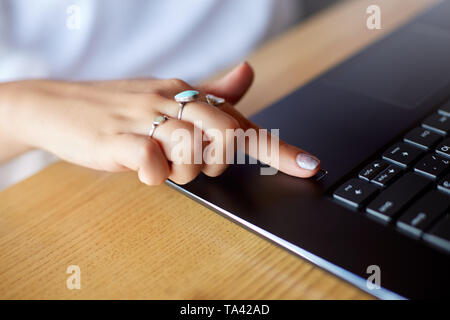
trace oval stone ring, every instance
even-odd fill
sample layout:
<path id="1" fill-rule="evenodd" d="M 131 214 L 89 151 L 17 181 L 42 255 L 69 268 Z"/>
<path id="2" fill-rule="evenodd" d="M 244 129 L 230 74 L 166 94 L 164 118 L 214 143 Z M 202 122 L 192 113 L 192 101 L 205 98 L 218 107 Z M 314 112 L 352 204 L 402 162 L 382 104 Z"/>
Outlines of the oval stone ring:
<path id="1" fill-rule="evenodd" d="M 156 116 L 153 120 L 152 128 L 151 129 L 149 133 L 149 137 L 152 138 L 155 131 L 157 127 L 165 122 L 169 119 L 167 116 L 163 115 L 164 116 Z"/>
<path id="2" fill-rule="evenodd" d="M 189 102 L 193 102 L 197 100 L 199 96 L 199 92 L 195 90 L 189 90 L 181 92 L 174 97 L 176 102 L 178 102 L 180 106 L 178 114 L 178 119 L 181 120 L 184 107 Z"/>

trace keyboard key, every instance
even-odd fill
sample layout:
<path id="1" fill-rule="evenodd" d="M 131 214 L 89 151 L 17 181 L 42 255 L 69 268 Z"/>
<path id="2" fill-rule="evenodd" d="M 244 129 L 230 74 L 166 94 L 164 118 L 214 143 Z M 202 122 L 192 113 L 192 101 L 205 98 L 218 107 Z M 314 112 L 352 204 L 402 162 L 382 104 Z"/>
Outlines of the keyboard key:
<path id="1" fill-rule="evenodd" d="M 444 115 L 443 115 L 436 113 L 426 118 L 422 124 L 423 127 L 431 130 L 443 135 L 446 135 L 450 130 L 450 118 Z"/>
<path id="2" fill-rule="evenodd" d="M 364 180 L 369 181 L 372 179 L 379 173 L 389 165 L 384 161 L 382 160 L 377 160 L 366 166 L 365 168 L 361 170 L 358 177 Z"/>
<path id="3" fill-rule="evenodd" d="M 422 148 L 428 150 L 438 143 L 442 138 L 442 136 L 425 128 L 417 127 L 411 131 L 404 137 L 404 141 L 412 144 L 417 147 Z"/>
<path id="4" fill-rule="evenodd" d="M 448 213 L 444 218 L 437 222 L 435 226 L 433 227 L 423 235 L 423 239 L 428 242 L 449 252 L 450 252 L 450 216 Z"/>
<path id="5" fill-rule="evenodd" d="M 444 194 L 434 190 L 432 190 L 414 204 L 401 216 L 397 222 L 397 227 L 402 230 L 418 238 L 420 238 L 424 230 L 428 229 L 439 217 L 443 216 L 450 206 L 450 198 Z"/>
<path id="6" fill-rule="evenodd" d="M 447 174 L 444 178 L 439 181 L 438 188 L 439 190 L 444 192 L 448 194 L 450 194 L 450 174 Z"/>
<path id="7" fill-rule="evenodd" d="M 411 165 L 411 163 L 415 161 L 422 153 L 422 151 L 414 147 L 409 144 L 403 143 L 397 143 L 386 151 L 383 155 L 383 159 L 387 160 L 402 167 L 406 167 Z"/>
<path id="8" fill-rule="evenodd" d="M 440 143 L 436 149 L 436 152 L 441 155 L 446 157 L 450 158 L 450 138 L 446 138 L 442 143 Z"/>
<path id="9" fill-rule="evenodd" d="M 402 172 L 402 171 L 399 167 L 392 165 L 389 166 L 389 167 L 384 170 L 374 178 L 371 182 L 372 182 L 383 187 L 388 185 L 392 183 Z"/>
<path id="10" fill-rule="evenodd" d="M 430 184 L 430 180 L 416 174 L 411 172 L 407 173 L 378 195 L 368 206 L 366 212 L 387 222 L 389 222 L 394 219 L 400 211 Z"/>
<path id="11" fill-rule="evenodd" d="M 334 194 L 333 193 L 334 198 L 344 202 L 354 207 L 359 207 L 373 195 L 379 190 L 373 185 L 363 181 L 359 179 L 352 179 L 344 184 L 336 190 Z"/>
<path id="12" fill-rule="evenodd" d="M 423 158 L 415 165 L 414 170 L 431 178 L 435 179 L 443 174 L 448 167 L 450 162 L 450 159 L 442 157 L 436 154 L 429 154 Z"/>
<path id="13" fill-rule="evenodd" d="M 444 105 L 440 107 L 438 113 L 439 111 L 439 114 L 450 117 L 450 100 L 448 101 L 444 104 Z"/>

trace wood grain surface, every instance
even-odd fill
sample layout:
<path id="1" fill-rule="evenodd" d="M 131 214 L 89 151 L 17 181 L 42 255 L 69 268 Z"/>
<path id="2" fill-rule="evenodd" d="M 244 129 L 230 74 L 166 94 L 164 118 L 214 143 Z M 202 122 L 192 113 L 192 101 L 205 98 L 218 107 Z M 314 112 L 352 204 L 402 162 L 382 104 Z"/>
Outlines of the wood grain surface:
<path id="1" fill-rule="evenodd" d="M 97 172 L 60 162 L 32 177 L 0 193 L 0 299 L 366 299 L 371 297 L 358 289 L 238 226 L 166 186 L 147 187 L 139 183 L 134 173 L 112 174 Z M 343 2 L 308 20 L 258 49 L 249 59 L 256 71 L 256 78 L 253 88 L 238 107 L 248 115 L 260 110 L 385 34 L 436 1 L 426 0 L 374 0 L 370 1 L 356 0 Z M 379 4 L 382 10 L 382 30 L 369 31 L 366 27 L 366 7 L 371 4 Z M 81 290 L 66 289 L 66 267 L 77 264 L 81 270 Z"/>

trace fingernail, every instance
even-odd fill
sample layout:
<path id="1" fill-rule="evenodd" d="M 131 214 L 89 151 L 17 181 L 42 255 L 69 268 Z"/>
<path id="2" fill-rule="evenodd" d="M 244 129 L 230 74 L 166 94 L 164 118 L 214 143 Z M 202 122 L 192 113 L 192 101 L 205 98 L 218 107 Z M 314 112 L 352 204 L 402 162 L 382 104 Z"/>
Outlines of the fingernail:
<path id="1" fill-rule="evenodd" d="M 316 169 L 320 162 L 317 158 L 311 155 L 301 153 L 297 155 L 296 160 L 298 165 L 302 168 L 308 170 L 312 170 Z"/>

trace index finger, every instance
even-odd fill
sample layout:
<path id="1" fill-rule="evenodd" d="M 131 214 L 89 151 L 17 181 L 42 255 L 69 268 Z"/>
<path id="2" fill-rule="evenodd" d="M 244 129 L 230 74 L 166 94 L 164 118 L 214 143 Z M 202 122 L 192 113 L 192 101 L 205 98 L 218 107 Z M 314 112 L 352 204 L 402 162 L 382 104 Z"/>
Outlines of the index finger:
<path id="1" fill-rule="evenodd" d="M 272 136 L 269 131 L 261 128 L 246 118 L 232 106 L 226 105 L 220 109 L 232 116 L 240 123 L 241 128 L 245 131 L 253 129 L 256 133 L 257 143 L 257 149 L 245 143 L 245 152 L 250 156 L 272 167 L 289 175 L 304 178 L 308 178 L 313 176 L 320 170 L 320 160 L 306 151 L 285 142 L 275 136 Z M 278 139 L 278 150 L 271 150 L 273 146 L 277 146 L 277 141 L 272 140 Z M 261 148 L 267 152 L 260 152 Z"/>

